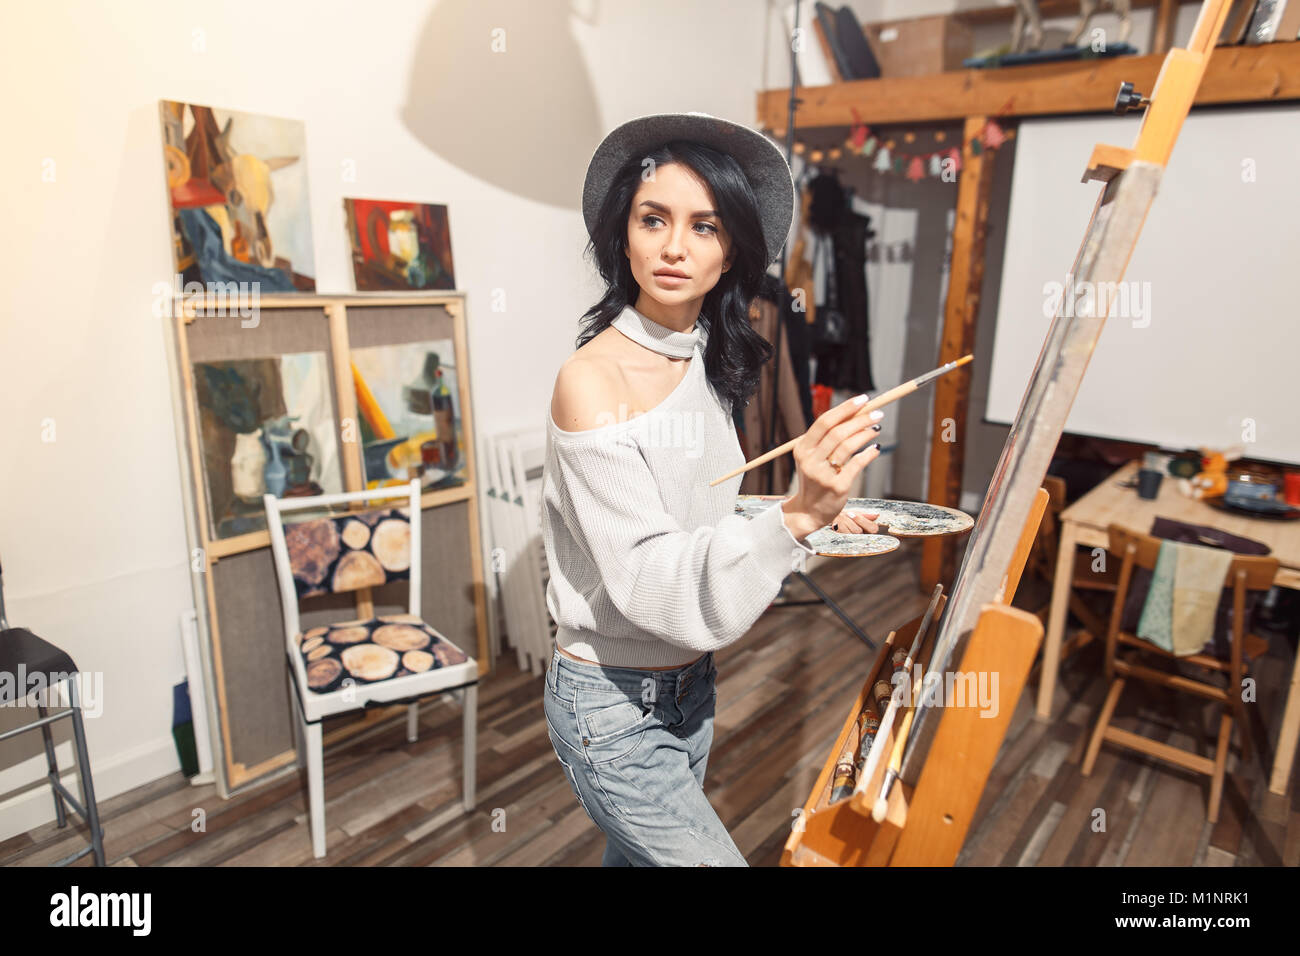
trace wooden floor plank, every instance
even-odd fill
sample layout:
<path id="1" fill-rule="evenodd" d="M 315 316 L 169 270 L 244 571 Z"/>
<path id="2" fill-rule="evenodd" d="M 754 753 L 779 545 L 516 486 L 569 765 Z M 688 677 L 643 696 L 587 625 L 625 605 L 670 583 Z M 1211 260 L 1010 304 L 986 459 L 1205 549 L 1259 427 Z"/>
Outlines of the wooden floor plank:
<path id="1" fill-rule="evenodd" d="M 325 752 L 326 858 L 312 857 L 304 774 L 296 766 L 222 800 L 213 785 L 193 786 L 178 772 L 99 803 L 110 865 L 333 866 L 598 866 L 606 841 L 574 796 L 545 732 L 542 679 L 520 669 L 509 652 L 479 686 L 477 807 L 467 815 L 461 805 L 462 727 L 460 706 L 445 696 L 421 704 L 418 741 L 406 741 L 404 716 L 374 726 Z M 1063 660 L 1051 719 L 1036 718 L 1032 685 L 1021 695 L 971 825 L 958 865 L 1300 865 L 1300 794 L 1270 795 L 1265 784 L 1293 660 L 1288 642 L 1275 639 L 1258 667 L 1255 733 L 1264 756 L 1239 764 L 1235 740 L 1218 824 L 1205 823 L 1208 779 L 1131 751 L 1105 744 L 1089 778 L 1079 773 L 1083 750 L 1106 692 L 1097 642 Z M 827 606 L 770 607 L 743 640 L 717 652 L 718 702 L 705 791 L 751 866 L 776 866 L 796 809 L 804 804 L 873 657 Z M 927 596 L 918 589 L 920 548 L 911 541 L 886 558 L 821 561 L 810 575 L 878 643 L 895 627 L 923 611 Z M 1155 739 L 1212 753 L 1212 712 L 1202 706 L 1126 689 L 1116 724 Z M 0 865 L 46 865 L 85 845 L 85 827 L 76 822 L 61 831 L 52 822 L 0 843 Z M 783 597 L 794 601 L 813 596 L 796 578 L 789 579 Z M 205 830 L 192 829 L 196 809 L 204 811 Z M 493 828 L 494 811 L 504 811 L 505 829 Z M 1105 830 L 1094 829 L 1098 809 L 1105 812 Z"/>

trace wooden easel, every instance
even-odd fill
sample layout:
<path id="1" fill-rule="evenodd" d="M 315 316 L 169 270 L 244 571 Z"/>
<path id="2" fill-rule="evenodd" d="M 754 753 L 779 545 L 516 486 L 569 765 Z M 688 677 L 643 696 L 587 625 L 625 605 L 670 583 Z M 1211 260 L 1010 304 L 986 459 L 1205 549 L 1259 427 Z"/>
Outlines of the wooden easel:
<path id="1" fill-rule="evenodd" d="M 828 801 L 835 764 L 855 732 L 857 721 L 876 682 L 885 677 L 893 651 L 910 645 L 922 620 L 918 616 L 890 635 L 876 655 L 867 678 L 785 846 L 780 863 L 784 866 L 952 865 L 958 855 L 1042 637 L 1043 627 L 1037 616 L 1009 607 L 1048 499 L 1047 490 L 1040 490 L 1022 534 L 999 603 L 986 604 L 963 656 L 959 671 L 999 675 L 995 715 L 983 718 L 979 706 L 946 707 L 923 774 L 914 789 L 899 781 L 890 792 L 888 813 L 881 823 L 874 822 L 871 809 L 886 769 L 882 760 L 863 791 L 831 805 Z M 893 748 L 900 724 L 896 720 L 888 733 L 877 739 L 873 747 Z M 926 660 L 933 647 L 932 635 L 921 647 L 920 660 Z M 940 596 L 936 614 L 943 612 L 947 596 Z"/>
<path id="2" fill-rule="evenodd" d="M 1008 608 L 1049 496 L 1040 486 L 1144 222 L 1166 164 L 1197 91 L 1228 10 L 1227 0 L 1204 0 L 1188 49 L 1169 51 L 1149 100 L 1124 83 L 1116 100 L 1117 113 L 1148 106 L 1134 148 L 1096 145 L 1082 179 L 1105 183 L 1070 275 L 1112 291 L 1092 309 L 1075 314 L 1058 309 L 997 467 L 949 601 L 944 599 L 936 635 L 924 635 L 919 658 L 944 677 L 954 673 L 998 673 L 998 709 L 985 718 L 976 706 L 935 706 L 924 699 L 912 702 L 910 734 L 899 775 L 880 822 L 871 817 L 885 771 L 883 760 L 849 798 L 829 804 L 829 788 L 835 765 L 856 727 L 857 718 L 896 647 L 909 645 L 921 621 L 912 621 L 891 636 L 877 655 L 868 678 L 783 852 L 782 865 L 952 865 L 956 860 L 1042 636 L 1042 624 L 1036 616 Z M 881 714 L 881 730 L 873 746 L 892 754 L 897 720 L 891 723 Z M 1054 654 L 1043 669 L 1056 668 Z"/>

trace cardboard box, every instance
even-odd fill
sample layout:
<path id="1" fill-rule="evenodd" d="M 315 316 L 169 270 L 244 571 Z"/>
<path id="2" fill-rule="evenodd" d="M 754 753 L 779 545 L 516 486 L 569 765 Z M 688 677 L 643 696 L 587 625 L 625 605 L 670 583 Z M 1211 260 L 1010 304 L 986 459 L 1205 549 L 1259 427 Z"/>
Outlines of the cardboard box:
<path id="1" fill-rule="evenodd" d="M 963 60 L 973 55 L 973 33 L 971 28 L 954 18 L 943 15 L 865 25 L 864 32 L 885 77 L 916 76 L 963 69 Z"/>

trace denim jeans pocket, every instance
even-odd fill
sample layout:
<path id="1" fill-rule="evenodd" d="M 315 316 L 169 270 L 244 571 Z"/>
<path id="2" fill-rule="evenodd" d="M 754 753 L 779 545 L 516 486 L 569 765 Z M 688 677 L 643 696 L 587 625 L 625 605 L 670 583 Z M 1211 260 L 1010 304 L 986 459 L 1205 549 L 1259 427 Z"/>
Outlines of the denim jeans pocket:
<path id="1" fill-rule="evenodd" d="M 654 708 L 645 706 L 638 699 L 625 697 L 612 702 L 605 694 L 597 694 L 591 700 L 578 700 L 579 724 L 583 732 L 582 743 L 591 764 L 606 763 L 626 757 L 639 746 L 654 718 Z"/>

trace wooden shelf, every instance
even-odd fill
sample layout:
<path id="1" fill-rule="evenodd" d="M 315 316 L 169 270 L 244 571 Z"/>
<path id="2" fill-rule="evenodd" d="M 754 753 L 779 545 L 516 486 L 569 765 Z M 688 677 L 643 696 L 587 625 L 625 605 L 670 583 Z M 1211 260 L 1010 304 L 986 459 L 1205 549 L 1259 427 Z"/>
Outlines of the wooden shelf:
<path id="1" fill-rule="evenodd" d="M 1004 5 L 983 7 L 971 10 L 957 10 L 948 15 L 969 25 L 1010 22 L 1015 15 L 1016 9 L 1013 3 Z M 1038 0 L 1040 15 L 1044 21 L 1062 18 L 1077 18 L 1079 14 L 1079 0 Z M 1160 0 L 1131 0 L 1131 8 L 1135 10 L 1159 6 Z M 1176 6 L 1184 6 L 1199 2 L 1199 0 L 1176 0 Z"/>
<path id="2" fill-rule="evenodd" d="M 964 120 L 968 116 L 1022 116 L 1111 112 L 1120 82 L 1130 80 L 1138 91 L 1150 94 L 1164 59 L 1161 54 L 1040 65 L 956 71 L 926 76 L 861 80 L 797 89 L 796 129 L 852 125 L 854 108 L 867 125 Z M 1195 105 L 1272 102 L 1300 99 L 1300 41 L 1216 48 L 1195 98 Z M 784 137 L 789 89 L 761 90 L 756 99 L 759 125 Z"/>

